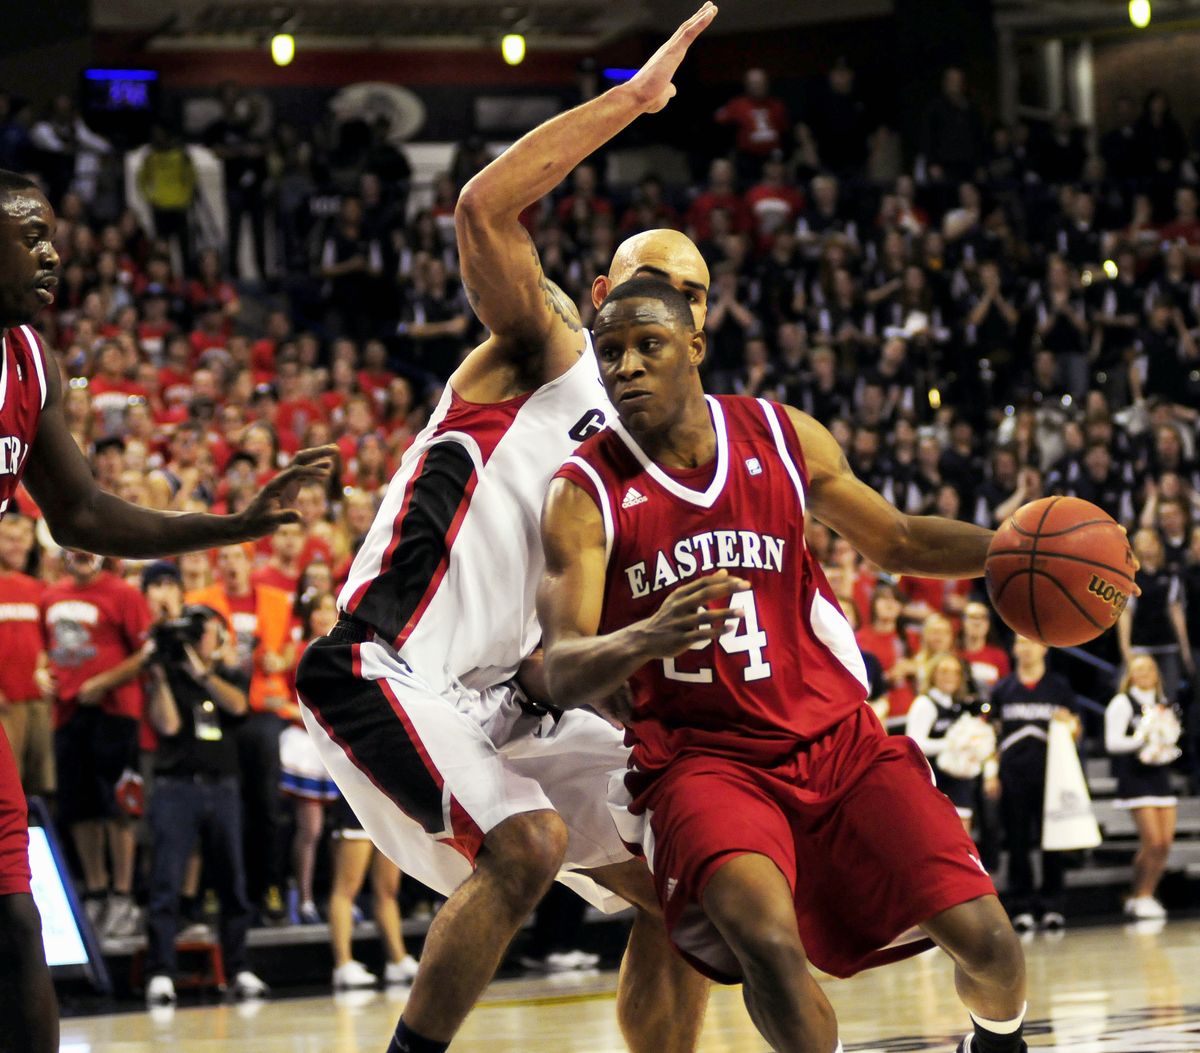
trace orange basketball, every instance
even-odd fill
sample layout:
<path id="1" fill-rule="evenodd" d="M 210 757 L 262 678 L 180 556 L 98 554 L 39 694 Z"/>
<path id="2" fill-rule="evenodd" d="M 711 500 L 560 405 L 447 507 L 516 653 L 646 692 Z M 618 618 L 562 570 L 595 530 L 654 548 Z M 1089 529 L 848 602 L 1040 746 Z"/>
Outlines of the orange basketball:
<path id="1" fill-rule="evenodd" d="M 1073 497 L 1048 497 L 1023 505 L 995 534 L 987 554 L 985 573 L 988 592 L 998 613 L 1015 632 L 1051 646 L 1073 646 L 1089 641 L 1115 625 L 1134 586 L 1135 561 L 1126 534 L 1108 514 L 1091 503 Z"/>

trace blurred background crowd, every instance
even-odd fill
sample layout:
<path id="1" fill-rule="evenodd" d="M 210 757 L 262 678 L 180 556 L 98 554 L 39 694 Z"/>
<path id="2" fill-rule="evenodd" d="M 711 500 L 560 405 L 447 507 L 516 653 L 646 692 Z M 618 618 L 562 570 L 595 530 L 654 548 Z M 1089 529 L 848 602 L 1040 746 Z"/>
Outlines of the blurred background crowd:
<path id="1" fill-rule="evenodd" d="M 45 112 L 0 91 L 0 166 L 36 176 L 58 212 L 58 300 L 39 320 L 65 376 L 65 414 L 102 487 L 152 508 L 236 512 L 301 447 L 334 442 L 342 464 L 329 488 L 309 487 L 297 496 L 302 522 L 259 544 L 183 556 L 176 563 L 121 566 L 61 552 L 27 498 L 0 525 L 0 713 L 20 759 L 28 792 L 56 799 L 94 917 L 111 938 L 135 934 L 147 893 L 148 853 L 138 854 L 138 818 L 156 777 L 238 776 L 249 896 L 247 923 L 319 920 L 325 893 L 362 884 L 370 854 L 343 869 L 326 863 L 325 830 L 350 831 L 334 791 L 301 750 L 289 751 L 289 730 L 300 726 L 291 677 L 302 648 L 336 618 L 334 597 L 393 472 L 458 362 L 482 335 L 457 279 L 454 202 L 464 183 L 490 159 L 481 140 L 460 142 L 447 169 L 420 189 L 385 120 L 262 126 L 250 96 L 226 84 L 214 95 L 208 127 L 187 138 L 165 123 L 134 153 L 95 133 L 61 97 Z M 547 273 L 591 317 L 590 284 L 628 235 L 662 225 L 694 238 L 711 267 L 705 368 L 708 389 L 786 401 L 816 416 L 833 431 L 857 474 L 907 513 L 931 513 L 997 526 L 1023 502 L 1064 493 L 1097 503 L 1127 527 L 1141 562 L 1141 596 L 1117 630 L 1086 648 L 1051 656 L 1062 709 L 1077 714 L 1085 751 L 1098 758 L 1134 733 L 1104 718 L 1116 695 L 1143 688 L 1149 700 L 1180 715 L 1182 754 L 1168 790 L 1198 785 L 1192 641 L 1200 642 L 1200 142 L 1162 91 L 1125 99 L 1087 136 L 1066 111 L 1041 124 L 987 125 L 961 69 L 948 68 L 914 139 L 877 120 L 840 60 L 800 108 L 775 96 L 763 70 L 747 69 L 742 87 L 693 138 L 702 144 L 689 179 L 655 176 L 609 186 L 602 156 L 524 216 Z M 996 685 L 1011 675 L 1014 655 L 977 582 L 892 579 L 814 523 L 811 539 L 873 668 L 874 704 L 902 732 L 907 726 L 925 746 L 942 711 L 988 717 Z M 244 716 L 222 708 L 205 761 L 158 744 L 178 730 L 156 705 L 152 669 L 183 638 L 189 660 L 237 684 Z M 967 776 L 966 812 L 993 869 L 1007 844 L 1030 849 L 1019 816 L 995 807 L 998 773 L 983 769 Z M 202 923 L 212 912 L 204 861 L 184 846 L 172 878 L 185 895 L 185 914 Z M 1164 834 L 1144 837 L 1138 899 L 1152 898 Z M 85 721 L 120 721 L 103 734 L 108 755 L 80 761 Z M 1144 684 L 1121 683 L 1137 654 L 1153 658 Z M 1044 655 L 1016 653 L 1015 664 L 1036 682 Z M 1040 907 L 1043 917 L 1061 912 L 1053 886 Z"/>

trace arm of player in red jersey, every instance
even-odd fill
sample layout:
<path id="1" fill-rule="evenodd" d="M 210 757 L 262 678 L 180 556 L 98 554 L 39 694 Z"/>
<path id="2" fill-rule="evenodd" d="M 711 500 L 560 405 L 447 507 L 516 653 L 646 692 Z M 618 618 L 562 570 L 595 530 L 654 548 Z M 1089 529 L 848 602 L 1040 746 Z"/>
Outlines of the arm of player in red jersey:
<path id="1" fill-rule="evenodd" d="M 966 522 L 933 516 L 910 516 L 901 512 L 855 476 L 841 448 L 828 430 L 812 417 L 792 407 L 786 408 L 803 451 L 809 474 L 808 509 L 814 517 L 844 537 L 858 551 L 889 573 L 956 579 L 982 576 L 987 550 L 994 532 Z"/>
<path id="2" fill-rule="evenodd" d="M 577 485 L 565 479 L 553 480 L 542 515 L 542 535 L 546 564 L 536 600 L 543 633 L 545 682 L 554 705 L 564 709 L 598 703 L 615 693 L 645 662 L 680 655 L 694 644 L 715 639 L 725 631 L 727 621 L 741 617 L 741 611 L 725 607 L 709 610 L 706 605 L 751 586 L 723 571 L 695 579 L 673 590 L 654 615 L 611 633 L 598 635 L 606 585 L 606 545 L 601 515 L 593 499 Z"/>
<path id="3" fill-rule="evenodd" d="M 49 354 L 46 372 L 47 394 L 23 478 L 58 544 L 110 557 L 151 558 L 251 540 L 273 533 L 282 524 L 300 521 L 298 513 L 287 505 L 300 485 L 327 480 L 338 455 L 333 445 L 299 452 L 290 467 L 265 486 L 241 513 L 226 516 L 154 511 L 126 502 L 100 488 L 66 424 L 62 407 L 61 377 Z"/>
<path id="4" fill-rule="evenodd" d="M 461 396 L 472 401 L 495 402 L 530 389 L 570 368 L 583 348 L 582 325 L 575 303 L 545 275 L 534 242 L 520 221 L 520 214 L 552 190 L 582 161 L 641 115 L 661 110 L 676 91 L 671 81 L 692 42 L 716 16 L 716 6 L 706 2 L 646 63 L 632 79 L 532 130 L 466 184 L 456 206 L 455 219 L 462 279 L 471 305 L 491 335 L 456 371 L 452 385 Z"/>

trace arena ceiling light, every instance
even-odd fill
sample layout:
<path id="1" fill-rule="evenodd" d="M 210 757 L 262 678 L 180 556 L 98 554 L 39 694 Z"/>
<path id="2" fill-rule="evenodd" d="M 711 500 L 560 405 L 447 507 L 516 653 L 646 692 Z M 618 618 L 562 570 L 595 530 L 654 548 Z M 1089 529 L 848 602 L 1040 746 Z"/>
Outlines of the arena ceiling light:
<path id="1" fill-rule="evenodd" d="M 508 33 L 501 39 L 501 53 L 504 60 L 509 66 L 517 66 L 524 60 L 526 52 L 526 44 L 525 37 L 519 33 Z"/>
<path id="2" fill-rule="evenodd" d="M 289 33 L 277 33 L 270 40 L 270 52 L 275 65 L 282 67 L 289 65 L 293 61 L 295 54 L 295 38 Z"/>
<path id="3" fill-rule="evenodd" d="M 1139 29 L 1144 29 L 1149 25 L 1152 17 L 1150 0 L 1129 0 L 1128 9 L 1129 19 L 1133 26 Z"/>

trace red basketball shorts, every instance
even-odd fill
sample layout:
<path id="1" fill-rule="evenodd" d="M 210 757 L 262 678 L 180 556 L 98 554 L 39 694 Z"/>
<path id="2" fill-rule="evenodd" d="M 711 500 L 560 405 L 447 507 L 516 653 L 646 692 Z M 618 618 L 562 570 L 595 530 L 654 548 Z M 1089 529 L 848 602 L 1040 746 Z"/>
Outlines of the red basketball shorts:
<path id="1" fill-rule="evenodd" d="M 6 735 L 0 727 L 0 896 L 31 892 L 31 876 L 28 858 L 28 811 L 26 799 L 18 775 L 15 761 Z"/>
<path id="2" fill-rule="evenodd" d="M 642 838 L 673 943 L 701 972 L 721 982 L 740 982 L 740 965 L 699 906 L 707 883 L 721 865 L 742 854 L 757 853 L 774 860 L 792 888 L 799 935 L 811 963 L 840 978 L 929 948 L 930 940 L 906 936 L 918 924 L 951 907 L 996 892 L 952 804 L 933 784 L 930 769 L 918 747 L 908 737 L 888 737 L 865 704 L 860 712 L 769 769 L 718 757 L 695 755 L 680 757 L 630 808 L 650 822 Z"/>

